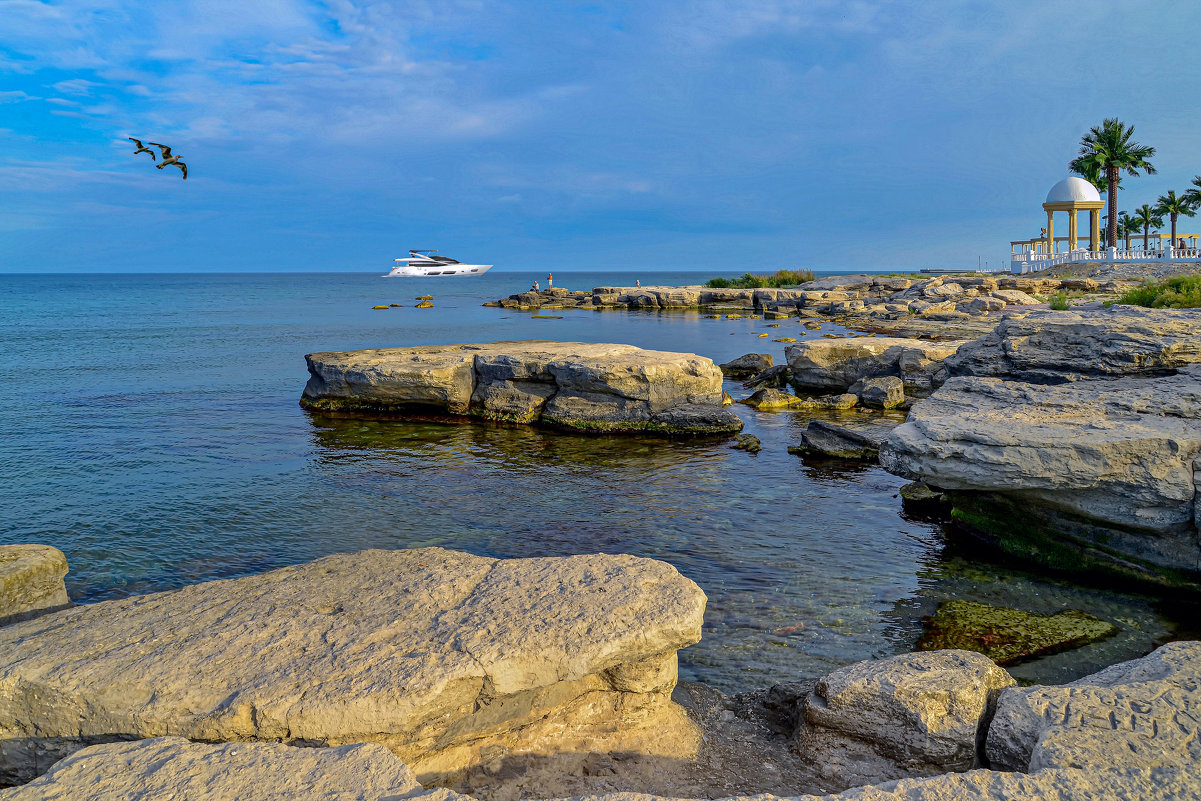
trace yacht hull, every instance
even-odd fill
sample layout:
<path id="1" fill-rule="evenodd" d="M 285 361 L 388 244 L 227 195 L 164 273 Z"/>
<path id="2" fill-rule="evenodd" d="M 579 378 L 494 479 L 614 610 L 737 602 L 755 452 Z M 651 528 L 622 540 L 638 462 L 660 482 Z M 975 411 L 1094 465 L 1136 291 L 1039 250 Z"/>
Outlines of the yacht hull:
<path id="1" fill-rule="evenodd" d="M 493 265 L 452 264 L 446 265 L 428 265 L 415 266 L 407 265 L 399 265 L 382 277 L 420 277 L 481 275 L 489 270 Z"/>

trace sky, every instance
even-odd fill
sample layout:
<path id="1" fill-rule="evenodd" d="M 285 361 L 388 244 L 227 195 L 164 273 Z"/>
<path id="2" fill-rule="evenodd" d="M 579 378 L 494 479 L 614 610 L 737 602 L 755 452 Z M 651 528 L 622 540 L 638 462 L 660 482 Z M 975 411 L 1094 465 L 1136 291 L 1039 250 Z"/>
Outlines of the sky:
<path id="1" fill-rule="evenodd" d="M 1137 141 L 1156 147 L 1158 175 L 1124 180 L 1119 208 L 1134 208 L 1201 175 L 1201 71 L 1191 66 L 1201 31 L 1201 2 L 1106 0 L 725 0 L 607 2 L 210 0 L 152 3 L 133 0 L 0 0 L 0 272 L 381 271 L 411 248 L 435 248 L 452 257 L 508 269 L 694 269 L 721 275 L 779 269 L 905 269 L 1008 264 L 1009 240 L 1036 236 L 1046 219 L 1040 205 L 1090 127 L 1113 115 L 1135 125 Z M 190 168 L 157 170 L 125 137 L 170 144 Z M 1201 221 L 1184 220 L 1181 231 L 1201 230 Z"/>

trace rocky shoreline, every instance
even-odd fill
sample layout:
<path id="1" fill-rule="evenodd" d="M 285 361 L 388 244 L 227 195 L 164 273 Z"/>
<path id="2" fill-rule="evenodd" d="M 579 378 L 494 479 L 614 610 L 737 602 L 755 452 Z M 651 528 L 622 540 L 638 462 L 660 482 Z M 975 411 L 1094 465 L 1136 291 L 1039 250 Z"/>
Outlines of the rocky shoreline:
<path id="1" fill-rule="evenodd" d="M 973 602 L 947 601 L 928 620 L 917 650 L 730 697 L 702 684 L 677 682 L 677 652 L 700 641 L 706 599 L 702 589 L 664 562 L 619 554 L 497 560 L 438 548 L 339 554 L 254 576 L 207 582 L 177 590 L 72 608 L 63 585 L 66 558 L 52 547 L 0 546 L 0 787 L 0 801 L 137 797 L 407 799 L 508 801 L 568 797 L 629 801 L 680 798 L 938 800 L 1201 798 L 1201 642 L 1173 642 L 1065 685 L 1020 686 L 1002 665 L 1114 635 L 1114 625 L 1076 610 L 1040 615 Z M 826 336 L 785 343 L 784 363 L 754 352 L 719 366 L 702 357 L 612 345 L 526 341 L 310 354 L 302 406 L 323 412 L 528 425 L 602 433 L 731 436 L 742 428 L 722 380 L 742 381 L 747 407 L 810 417 L 795 452 L 804 457 L 872 460 L 914 482 L 902 492 L 906 506 L 948 515 L 954 529 L 1033 564 L 1195 595 L 1201 584 L 1201 312 L 1098 307 L 1123 284 L 1083 278 L 967 277 L 962 279 L 849 276 L 786 290 L 598 287 L 590 293 L 523 293 L 495 304 L 512 308 L 706 309 L 907 336 Z M 1050 293 L 1075 293 L 1079 309 L 1050 312 L 1037 301 Z M 752 454 L 763 446 L 749 434 L 734 445 Z"/>
<path id="2" fill-rule="evenodd" d="M 739 797 L 764 792 L 792 797 L 900 799 L 1063 797 L 1078 799 L 1197 797 L 1201 790 L 1196 709 L 1201 702 L 1201 642 L 1178 642 L 1067 685 L 1019 687 L 1003 668 L 971 650 L 937 650 L 851 664 L 821 678 L 729 697 L 700 685 L 676 686 L 675 651 L 699 640 L 705 598 L 700 589 L 663 562 L 616 555 L 494 560 L 436 548 L 337 555 L 253 577 L 209 582 L 180 590 L 57 611 L 0 627 L 0 768 L 2 801 L 117 798 L 171 793 L 217 799 L 476 797 L 493 801 L 571 796 Z"/>

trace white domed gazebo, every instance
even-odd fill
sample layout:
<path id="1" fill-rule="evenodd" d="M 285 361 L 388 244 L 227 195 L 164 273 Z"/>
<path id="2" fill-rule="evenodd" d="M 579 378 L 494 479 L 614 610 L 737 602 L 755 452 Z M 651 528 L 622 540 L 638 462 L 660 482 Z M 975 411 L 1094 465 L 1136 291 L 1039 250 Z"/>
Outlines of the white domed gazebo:
<path id="1" fill-rule="evenodd" d="M 1077 215 L 1079 211 L 1088 210 L 1090 214 L 1090 228 L 1089 251 L 1100 251 L 1100 235 L 1099 231 L 1100 211 L 1105 205 L 1097 190 L 1092 184 L 1080 177 L 1070 176 L 1056 183 L 1048 193 L 1042 208 L 1047 212 L 1047 224 L 1046 233 L 1047 253 L 1055 253 L 1054 218 L 1055 212 L 1063 211 L 1069 214 L 1068 223 L 1067 250 L 1072 251 L 1077 249 L 1078 236 Z"/>

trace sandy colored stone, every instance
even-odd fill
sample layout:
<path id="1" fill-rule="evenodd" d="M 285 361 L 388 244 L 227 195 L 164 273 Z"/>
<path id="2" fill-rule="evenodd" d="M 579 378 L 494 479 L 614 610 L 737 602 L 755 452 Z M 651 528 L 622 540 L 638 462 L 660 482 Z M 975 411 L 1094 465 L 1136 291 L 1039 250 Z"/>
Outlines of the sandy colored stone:
<path id="1" fill-rule="evenodd" d="M 1194 460 L 1201 456 L 1201 366 L 1192 366 L 1170 376 L 1081 381 L 1053 386 L 975 377 L 954 378 L 910 410 L 908 421 L 893 431 L 879 457 L 888 471 L 946 489 L 997 492 L 1020 506 L 1038 506 L 1067 513 L 1101 527 L 1097 534 L 1080 533 L 1095 552 L 1155 567 L 1196 573 L 1201 570 L 1195 498 Z"/>
<path id="2" fill-rule="evenodd" d="M 68 567 L 65 555 L 57 549 L 50 546 L 32 544 L 0 545 L 0 625 L 31 617 L 44 612 L 64 607 L 69 604 L 64 582 Z"/>
<path id="3" fill-rule="evenodd" d="M 328 748 L 300 748 L 274 743 L 200 744 L 176 736 L 129 742 L 120 742 L 89 747 L 57 763 L 49 773 L 24 786 L 0 791 L 0 801 L 309 801 L 383 801 L 415 798 L 446 801 L 465 798 L 448 791 L 424 792 L 405 763 L 380 745 L 368 744 Z"/>
<path id="4" fill-rule="evenodd" d="M 1201 310 L 1174 310 L 1116 306 L 1106 309 L 1067 311 L 1036 311 L 1004 318 L 991 333 L 964 346 L 943 362 L 949 376 L 986 376 L 1041 383 L 1057 383 L 1089 377 L 1109 378 L 1130 375 L 1154 375 L 1201 361 Z"/>
<path id="5" fill-rule="evenodd" d="M 977 735 L 990 699 L 1000 689 L 1015 684 L 1007 672 L 981 654 L 957 649 L 898 655 L 888 659 L 860 662 L 840 669 L 822 678 L 803 704 L 803 725 L 798 726 L 795 743 L 798 755 L 814 764 L 825 778 L 842 788 L 868 782 L 964 770 L 977 766 L 976 751 Z"/>
<path id="6" fill-rule="evenodd" d="M 854 337 L 803 341 L 787 347 L 785 356 L 793 374 L 793 381 L 800 389 L 845 390 L 860 379 L 894 375 L 902 379 L 906 389 L 921 392 L 930 390 L 940 369 L 939 363 L 951 355 L 963 343 L 959 341 L 941 342 L 885 337 Z"/>
<path id="7" fill-rule="evenodd" d="M 1050 768 L 1103 769 L 1114 766 L 1149 769 L 1201 764 L 1201 641 L 1167 643 L 1146 657 L 1114 665 L 1070 684 L 1006 689 L 998 698 L 997 711 L 987 733 L 986 752 L 993 767 L 1006 770 L 1041 771 Z"/>
<path id="8" fill-rule="evenodd" d="M 677 649 L 699 640 L 705 599 L 698 587 L 664 562 L 625 556 L 494 560 L 436 548 L 342 554 L 256 576 L 205 583 L 174 591 L 84 606 L 0 628 L 0 782 L 29 780 L 66 753 L 115 735 L 145 738 L 172 734 L 205 741 L 275 740 L 324 746 L 379 741 L 410 762 L 419 776 L 443 776 L 486 759 L 532 751 L 621 750 L 686 757 L 695 751 L 695 729 L 670 701 Z"/>
<path id="9" fill-rule="evenodd" d="M 306 355 L 310 376 L 302 396 L 302 405 L 322 411 L 363 411 L 405 416 L 477 417 L 499 421 L 610 433 L 727 434 L 741 430 L 741 420 L 721 407 L 721 372 L 709 359 L 691 354 L 646 350 L 625 345 L 529 341 L 318 353 Z"/>

